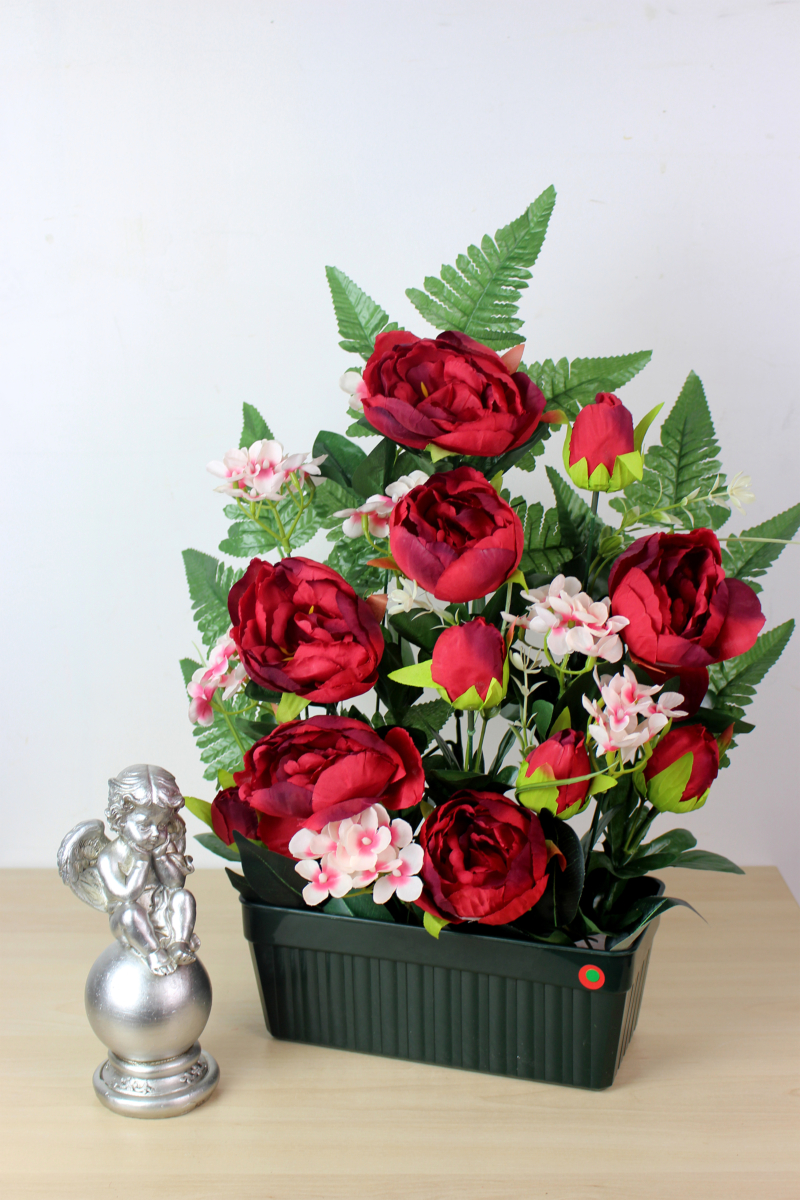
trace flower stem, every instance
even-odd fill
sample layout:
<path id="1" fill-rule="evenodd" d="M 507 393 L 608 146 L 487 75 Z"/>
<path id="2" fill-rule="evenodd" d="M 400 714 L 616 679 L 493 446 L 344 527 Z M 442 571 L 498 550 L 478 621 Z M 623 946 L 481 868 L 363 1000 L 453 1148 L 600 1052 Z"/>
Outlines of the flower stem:
<path id="1" fill-rule="evenodd" d="M 482 750 L 486 728 L 488 723 L 486 717 L 482 715 L 482 725 L 479 739 L 473 762 L 472 761 L 470 770 L 478 770 L 481 758 Z"/>
<path id="2" fill-rule="evenodd" d="M 586 579 L 586 586 L 588 592 L 590 567 L 592 563 L 592 556 L 594 536 L 594 519 L 591 519 L 589 523 L 588 537 L 586 555 L 587 572 Z M 592 518 L 597 515 L 599 502 L 599 491 L 594 491 L 592 496 L 591 507 Z"/>
<path id="3" fill-rule="evenodd" d="M 467 746 L 466 761 L 468 765 L 468 769 L 471 769 L 473 753 L 473 744 L 475 720 L 475 715 L 474 710 L 467 711 Z"/>

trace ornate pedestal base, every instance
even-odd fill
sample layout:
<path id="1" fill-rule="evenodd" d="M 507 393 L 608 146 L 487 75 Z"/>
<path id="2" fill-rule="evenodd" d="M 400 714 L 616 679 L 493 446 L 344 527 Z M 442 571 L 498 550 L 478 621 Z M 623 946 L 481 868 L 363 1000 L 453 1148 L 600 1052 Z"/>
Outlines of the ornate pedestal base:
<path id="1" fill-rule="evenodd" d="M 137 1062 L 120 1058 L 111 1051 L 107 1060 L 96 1069 L 93 1078 L 94 1088 L 101 1102 L 113 1111 L 128 1116 L 142 1118 L 166 1118 L 184 1114 L 201 1104 L 211 1095 L 219 1080 L 219 1068 L 214 1058 L 200 1049 L 199 1043 L 195 1043 L 190 1049 L 181 1055 L 155 1062 Z"/>

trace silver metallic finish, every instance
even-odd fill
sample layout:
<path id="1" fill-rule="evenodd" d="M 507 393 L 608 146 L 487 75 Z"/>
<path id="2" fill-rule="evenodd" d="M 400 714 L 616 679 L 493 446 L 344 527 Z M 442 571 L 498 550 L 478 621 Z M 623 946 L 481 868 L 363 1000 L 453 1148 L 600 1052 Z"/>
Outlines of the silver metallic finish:
<path id="1" fill-rule="evenodd" d="M 215 1059 L 201 1052 L 198 1039 L 208 1021 L 212 998 L 209 977 L 194 953 L 201 943 L 194 931 L 196 908 L 194 897 L 184 888 L 185 877 L 195 869 L 186 851 L 186 827 L 178 812 L 184 802 L 173 776 L 159 767 L 137 764 L 110 780 L 106 817 L 114 838 L 107 837 L 101 820 L 81 822 L 63 840 L 57 856 L 61 878 L 81 900 L 106 913 L 116 941 L 99 956 L 88 975 L 85 997 L 87 1014 L 93 1030 L 109 1048 L 109 1058 L 95 1071 L 94 1086 L 101 1101 L 114 1111 L 138 1117 L 168 1117 L 189 1111 L 208 1098 L 220 1077 Z"/>

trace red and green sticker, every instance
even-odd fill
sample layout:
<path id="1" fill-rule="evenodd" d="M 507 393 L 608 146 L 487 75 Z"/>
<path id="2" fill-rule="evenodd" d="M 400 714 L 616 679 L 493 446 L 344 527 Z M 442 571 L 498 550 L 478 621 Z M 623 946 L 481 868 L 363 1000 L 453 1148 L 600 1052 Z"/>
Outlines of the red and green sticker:
<path id="1" fill-rule="evenodd" d="M 582 966 L 579 972 L 579 979 L 581 984 L 586 988 L 590 990 L 596 990 L 602 988 L 605 981 L 605 975 L 601 968 L 592 964 Z"/>

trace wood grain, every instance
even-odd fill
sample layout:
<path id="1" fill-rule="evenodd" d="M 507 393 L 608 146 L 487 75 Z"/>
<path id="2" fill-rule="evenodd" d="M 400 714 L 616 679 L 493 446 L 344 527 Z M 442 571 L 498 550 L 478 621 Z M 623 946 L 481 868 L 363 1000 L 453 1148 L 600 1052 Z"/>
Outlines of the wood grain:
<path id="1" fill-rule="evenodd" d="M 800 1097 L 799 944 L 800 911 L 775 868 L 751 868 L 745 877 L 665 870 L 667 892 L 693 902 L 708 924 L 682 908 L 666 914 L 656 937 L 640 1022 L 613 1088 L 595 1093 L 274 1041 L 265 1030 L 235 894 L 221 871 L 198 872 L 191 882 L 198 899 L 202 955 L 214 985 L 214 1009 L 201 1043 L 219 1060 L 223 1079 L 208 1104 L 183 1118 L 155 1122 L 127 1120 L 105 1110 L 94 1097 L 90 1074 L 104 1055 L 83 1011 L 83 988 L 89 966 L 109 940 L 104 918 L 82 905 L 61 885 L 54 871 L 0 871 L 0 952 L 4 976 L 0 997 L 0 1181 L 4 1197 L 129 1200 L 138 1195 L 253 1200 L 338 1200 L 362 1194 L 373 1200 L 501 1200 L 610 1198 L 730 1200 L 768 1195 L 773 1200 L 800 1196 L 798 1108 Z"/>

